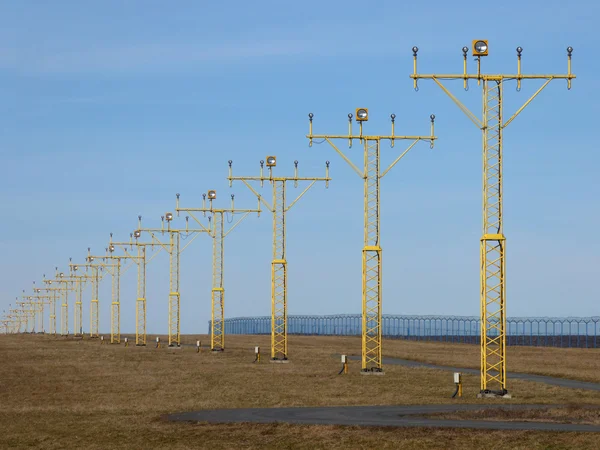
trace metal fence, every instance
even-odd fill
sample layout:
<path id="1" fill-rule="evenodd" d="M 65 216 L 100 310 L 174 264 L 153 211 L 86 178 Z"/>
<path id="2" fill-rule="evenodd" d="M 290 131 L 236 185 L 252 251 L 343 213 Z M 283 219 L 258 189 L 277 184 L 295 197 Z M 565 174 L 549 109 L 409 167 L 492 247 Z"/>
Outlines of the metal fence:
<path id="1" fill-rule="evenodd" d="M 528 318 L 507 318 L 507 345 L 597 348 L 600 343 L 600 317 L 578 318 L 574 317 L 564 318 Z M 382 332 L 385 338 L 392 338 L 422 341 L 433 341 L 476 344 L 480 343 L 480 319 L 476 317 L 444 316 L 407 316 L 383 315 Z M 298 315 L 288 316 L 288 333 L 294 335 L 357 336 L 361 334 L 361 314 L 341 315 L 318 316 Z M 246 334 L 251 335 L 271 333 L 271 316 L 230 318 L 225 320 L 225 334 Z"/>

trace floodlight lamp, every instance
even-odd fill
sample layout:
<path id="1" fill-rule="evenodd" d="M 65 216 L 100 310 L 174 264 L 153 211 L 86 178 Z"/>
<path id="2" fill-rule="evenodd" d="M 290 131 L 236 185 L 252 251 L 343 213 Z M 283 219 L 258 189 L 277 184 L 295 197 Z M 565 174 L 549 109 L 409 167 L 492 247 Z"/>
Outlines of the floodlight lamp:
<path id="1" fill-rule="evenodd" d="M 110 245 L 109 248 L 109 250 L 111 253 L 115 251 L 115 247 L 114 245 Z"/>
<path id="2" fill-rule="evenodd" d="M 141 234 L 140 230 L 135 230 L 133 234 L 136 239 L 140 237 L 141 235 Z"/>
<path id="3" fill-rule="evenodd" d="M 356 120 L 359 121 L 367 121 L 368 119 L 368 109 L 366 108 L 357 108 L 356 111 Z"/>
<path id="4" fill-rule="evenodd" d="M 276 166 L 276 157 L 274 156 L 267 156 L 266 159 L 266 163 L 267 167 L 272 167 Z"/>
<path id="5" fill-rule="evenodd" d="M 48 280 L 48 284 L 52 284 L 52 280 Z"/>
<path id="6" fill-rule="evenodd" d="M 488 54 L 488 41 L 486 40 L 474 40 L 472 50 L 473 48 L 473 56 L 487 56 Z"/>
<path id="7" fill-rule="evenodd" d="M 171 221 L 173 218 L 173 214 L 169 212 L 165 214 L 165 217 L 167 221 Z"/>
<path id="8" fill-rule="evenodd" d="M 93 262 L 94 261 L 94 257 L 90 256 L 91 257 L 88 257 L 89 262 Z"/>
<path id="9" fill-rule="evenodd" d="M 216 191 L 214 190 L 209 190 L 207 194 L 209 199 L 212 200 L 216 199 Z"/>
<path id="10" fill-rule="evenodd" d="M 64 277 L 64 273 L 61 272 L 59 275 L 60 278 L 63 278 Z"/>
<path id="11" fill-rule="evenodd" d="M 74 265 L 73 268 L 74 271 L 77 271 L 78 270 L 78 266 L 76 265 Z"/>

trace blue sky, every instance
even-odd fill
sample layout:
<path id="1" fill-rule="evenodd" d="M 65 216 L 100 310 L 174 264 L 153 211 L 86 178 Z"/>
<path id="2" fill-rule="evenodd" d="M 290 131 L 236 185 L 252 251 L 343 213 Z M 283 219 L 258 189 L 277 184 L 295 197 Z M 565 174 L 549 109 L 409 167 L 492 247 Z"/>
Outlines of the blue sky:
<path id="1" fill-rule="evenodd" d="M 574 89 L 567 91 L 565 81 L 554 81 L 505 132 L 505 222 L 509 316 L 598 316 L 596 280 L 600 279 L 600 244 L 593 234 L 599 220 L 596 131 L 599 42 L 594 29 L 600 6 L 592 2 L 510 1 L 488 10 L 447 2 L 287 2 L 109 1 L 2 2 L 0 36 L 0 149 L 3 175 L 0 179 L 0 309 L 5 309 L 15 296 L 58 266 L 65 271 L 69 256 L 81 263 L 88 247 L 102 253 L 111 231 L 117 239 L 127 239 L 141 213 L 147 226 L 160 226 L 160 215 L 175 208 L 175 192 L 181 192 L 182 204 L 199 206 L 202 192 L 216 188 L 223 206 L 228 193 L 235 193 L 237 207 L 255 206 L 254 198 L 242 184 L 227 187 L 227 160 L 234 160 L 234 175 L 258 175 L 258 161 L 268 154 L 278 155 L 277 175 L 293 174 L 293 160 L 299 160 L 300 175 L 323 176 L 325 160 L 331 160 L 331 186 L 317 186 L 288 214 L 289 314 L 359 313 L 361 299 L 362 181 L 326 144 L 307 147 L 308 112 L 315 113 L 314 133 L 344 133 L 347 113 L 368 106 L 371 117 L 366 129 L 372 134 L 389 132 L 389 114 L 395 113 L 398 134 L 428 134 L 430 113 L 436 113 L 436 148 L 419 145 L 382 181 L 383 313 L 477 315 L 479 311 L 479 240 L 481 232 L 481 133 L 432 82 L 421 81 L 419 93 L 412 90 L 412 45 L 418 45 L 420 73 L 462 71 L 461 48 L 477 38 L 490 39 L 490 53 L 482 68 L 488 72 L 515 72 L 517 46 L 522 46 L 524 73 L 564 73 L 567 63 L 566 46 L 573 46 Z M 249 218 L 227 238 L 225 259 L 226 317 L 270 314 L 271 219 L 266 214 Z M 183 333 L 205 332 L 210 313 L 211 240 L 202 235 L 182 255 L 181 292 Z M 160 254 L 148 267 L 148 332 L 163 333 L 167 330 L 168 259 Z M 135 270 L 122 276 L 122 331 L 134 330 Z M 505 114 L 518 108 L 541 84 L 533 80 L 516 93 L 512 84 L 505 88 Z M 479 116 L 482 93 L 474 82 L 467 93 L 458 81 L 447 86 Z M 110 282 L 101 287 L 101 330 L 108 331 Z M 383 162 L 391 162 L 403 146 L 382 148 Z M 89 329 L 89 289 L 84 296 L 84 328 Z M 346 153 L 359 165 L 363 159 L 357 144 Z"/>

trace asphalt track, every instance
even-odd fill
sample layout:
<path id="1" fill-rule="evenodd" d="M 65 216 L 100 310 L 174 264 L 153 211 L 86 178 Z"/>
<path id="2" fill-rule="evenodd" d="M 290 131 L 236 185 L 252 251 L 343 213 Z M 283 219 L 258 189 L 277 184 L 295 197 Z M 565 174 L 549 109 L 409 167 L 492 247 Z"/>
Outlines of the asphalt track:
<path id="1" fill-rule="evenodd" d="M 483 404 L 450 405 L 378 406 L 312 407 L 232 409 L 209 410 L 172 414 L 165 417 L 167 420 L 185 422 L 226 423 L 278 423 L 371 426 L 458 428 L 478 429 L 588 432 L 600 432 L 600 426 L 594 425 L 539 422 L 459 420 L 433 419 L 421 416 L 437 413 L 494 409 L 507 410 L 520 410 L 564 407 L 564 405 L 506 404 L 497 405 Z M 546 376 L 520 373 L 508 373 L 507 377 L 570 388 L 600 391 L 600 384 Z M 479 374 L 479 370 L 437 365 L 395 358 L 383 358 L 383 363 L 418 368 L 427 368 L 465 373 Z M 361 358 L 350 355 L 349 359 L 356 360 Z"/>
<path id="2" fill-rule="evenodd" d="M 596 383 L 555 377 L 521 373 L 507 372 L 507 379 L 517 379 L 542 383 L 568 388 L 577 389 L 600 391 L 600 384 Z M 391 358 L 383 357 L 383 365 L 399 365 L 416 368 L 427 368 L 480 375 L 480 369 L 461 368 L 437 365 L 415 361 L 396 358 Z M 349 356 L 349 360 L 360 360 L 360 356 Z"/>
<path id="3" fill-rule="evenodd" d="M 167 415 L 166 420 L 184 422 L 229 423 L 277 423 L 364 426 L 421 427 L 459 428 L 505 430 L 562 431 L 579 432 L 600 432 L 600 425 L 570 424 L 539 422 L 495 421 L 433 419 L 422 417 L 427 414 L 489 409 L 517 410 L 522 409 L 540 409 L 552 407 L 562 407 L 562 405 L 502 405 L 465 404 L 457 405 L 380 406 L 322 407 L 264 408 L 207 410 Z"/>

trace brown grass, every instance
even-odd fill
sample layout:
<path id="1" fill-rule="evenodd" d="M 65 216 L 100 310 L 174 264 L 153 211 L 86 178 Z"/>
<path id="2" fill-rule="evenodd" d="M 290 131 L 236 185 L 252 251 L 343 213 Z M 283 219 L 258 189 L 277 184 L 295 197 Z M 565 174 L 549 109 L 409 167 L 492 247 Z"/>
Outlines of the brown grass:
<path id="1" fill-rule="evenodd" d="M 168 423 L 158 419 L 165 413 L 212 408 L 447 403 L 474 403 L 479 386 L 477 376 L 465 376 L 465 397 L 452 400 L 452 373 L 435 370 L 386 366 L 386 375 L 382 377 L 360 376 L 358 362 L 352 361 L 350 375 L 337 376 L 340 364 L 334 353 L 360 353 L 360 340 L 356 338 L 292 337 L 290 341 L 291 363 L 287 365 L 270 364 L 266 355 L 262 364 L 252 364 L 254 345 L 260 345 L 265 354 L 270 345 L 267 336 L 227 336 L 226 353 L 214 355 L 205 350 L 198 355 L 190 346 L 179 350 L 103 345 L 97 341 L 56 338 L 45 336 L 0 336 L 0 448 L 88 448 L 92 449 L 139 448 L 400 448 L 469 448 L 546 448 L 575 445 L 579 448 L 599 448 L 600 438 L 592 434 L 527 432 L 491 432 L 463 430 L 441 430 L 285 425 L 217 425 Z M 514 380 L 510 385 L 514 403 L 600 404 L 600 393 L 566 389 L 529 382 Z M 434 344 L 393 342 L 386 342 L 385 353 L 405 357 L 421 352 L 431 357 L 443 357 L 450 349 L 457 358 L 449 364 L 460 365 L 478 348 L 464 345 L 443 346 L 437 351 Z M 561 366 L 566 359 L 555 359 L 556 349 L 536 349 Z M 188 336 L 185 341 L 194 343 L 198 336 Z M 576 366 L 568 368 L 583 379 Z"/>

